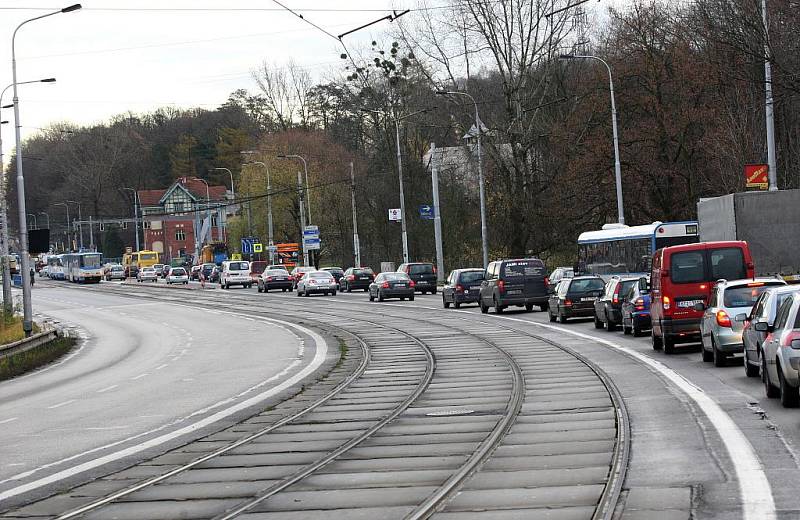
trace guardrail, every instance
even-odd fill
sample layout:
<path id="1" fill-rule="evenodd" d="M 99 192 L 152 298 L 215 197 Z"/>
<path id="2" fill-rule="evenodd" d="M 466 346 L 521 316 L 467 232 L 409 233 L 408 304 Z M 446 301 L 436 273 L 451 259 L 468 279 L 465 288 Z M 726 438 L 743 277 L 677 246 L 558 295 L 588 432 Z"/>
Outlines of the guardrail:
<path id="1" fill-rule="evenodd" d="M 59 334 L 57 330 L 47 330 L 15 342 L 0 346 L 0 359 L 4 359 L 13 355 L 27 351 L 50 342 L 58 338 Z"/>

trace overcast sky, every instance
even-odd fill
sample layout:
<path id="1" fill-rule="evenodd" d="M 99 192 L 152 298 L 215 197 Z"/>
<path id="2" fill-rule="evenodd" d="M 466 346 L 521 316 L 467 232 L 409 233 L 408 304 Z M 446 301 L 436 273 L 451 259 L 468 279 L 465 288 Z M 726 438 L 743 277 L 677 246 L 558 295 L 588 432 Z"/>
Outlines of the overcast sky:
<path id="1" fill-rule="evenodd" d="M 263 61 L 281 64 L 291 57 L 316 79 L 341 69 L 340 48 L 336 41 L 267 0 L 84 0 L 80 11 L 56 15 L 26 24 L 16 35 L 18 82 L 56 76 L 56 84 L 33 84 L 19 87 L 23 138 L 54 122 L 68 121 L 87 125 L 127 111 L 146 112 L 164 106 L 215 108 L 224 102 L 232 91 L 239 88 L 255 89 L 249 71 Z M 415 0 L 281 0 L 283 4 L 297 10 L 332 34 L 339 34 L 387 14 L 391 8 L 413 7 Z M 57 3 L 52 0 L 0 0 L 0 89 L 11 83 L 11 34 L 21 21 L 70 5 L 74 0 Z M 389 27 L 387 21 L 347 39 L 352 47 L 364 46 Z M 13 125 L 3 125 L 4 152 L 13 148 Z M 603 9 L 609 0 L 591 0 L 587 5 L 594 10 Z M 5 109 L 1 116 L 13 123 L 12 109 Z M 3 98 L 3 104 L 11 104 L 11 88 Z"/>

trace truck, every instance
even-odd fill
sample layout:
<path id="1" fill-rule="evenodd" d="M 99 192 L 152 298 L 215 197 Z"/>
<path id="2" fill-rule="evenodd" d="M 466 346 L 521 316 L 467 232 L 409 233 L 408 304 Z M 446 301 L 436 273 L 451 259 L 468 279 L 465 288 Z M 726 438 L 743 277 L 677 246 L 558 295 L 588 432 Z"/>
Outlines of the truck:
<path id="1" fill-rule="evenodd" d="M 790 283 L 800 283 L 800 257 L 797 253 L 797 244 L 800 239 L 800 190 L 779 190 L 781 191 L 742 192 L 711 198 L 700 199 L 697 205 L 700 241 L 704 242 L 711 241 L 744 240 L 748 243 L 755 267 L 756 276 L 778 276 Z"/>

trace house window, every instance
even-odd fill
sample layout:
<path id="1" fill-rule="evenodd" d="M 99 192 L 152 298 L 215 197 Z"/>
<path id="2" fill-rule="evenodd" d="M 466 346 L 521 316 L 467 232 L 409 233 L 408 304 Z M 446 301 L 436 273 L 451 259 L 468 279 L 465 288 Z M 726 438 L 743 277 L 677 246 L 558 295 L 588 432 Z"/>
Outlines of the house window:
<path id="1" fill-rule="evenodd" d="M 122 226 L 121 224 L 122 229 L 127 229 L 128 225 L 128 222 L 126 221 L 122 221 Z"/>
<path id="2" fill-rule="evenodd" d="M 217 227 L 218 225 L 218 216 L 215 214 L 213 214 L 211 218 L 211 226 L 213 227 Z"/>
<path id="3" fill-rule="evenodd" d="M 178 229 L 175 233 L 175 237 L 176 241 L 185 241 L 186 239 L 186 235 L 184 230 L 182 229 Z"/>
<path id="4" fill-rule="evenodd" d="M 150 221 L 145 220 L 142 224 L 143 224 L 143 229 L 149 229 L 151 228 L 151 224 Z"/>

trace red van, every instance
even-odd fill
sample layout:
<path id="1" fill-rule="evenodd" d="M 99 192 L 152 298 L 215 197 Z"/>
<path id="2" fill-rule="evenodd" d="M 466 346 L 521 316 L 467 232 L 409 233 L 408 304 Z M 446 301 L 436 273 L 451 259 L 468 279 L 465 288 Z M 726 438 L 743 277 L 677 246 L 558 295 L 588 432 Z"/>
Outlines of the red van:
<path id="1" fill-rule="evenodd" d="M 754 277 L 754 267 L 748 244 L 743 241 L 718 241 L 665 247 L 656 251 L 653 257 L 651 275 L 651 300 L 652 342 L 654 350 L 663 350 L 667 353 L 673 353 L 675 343 L 700 342 L 700 322 L 704 312 L 694 309 L 695 304 L 701 302 L 707 305 L 711 290 L 719 279 L 733 280 Z"/>

